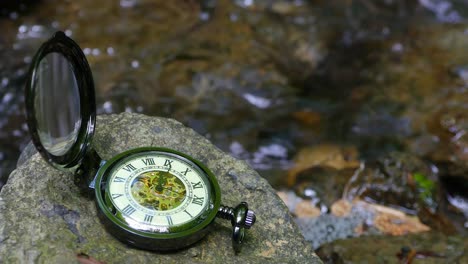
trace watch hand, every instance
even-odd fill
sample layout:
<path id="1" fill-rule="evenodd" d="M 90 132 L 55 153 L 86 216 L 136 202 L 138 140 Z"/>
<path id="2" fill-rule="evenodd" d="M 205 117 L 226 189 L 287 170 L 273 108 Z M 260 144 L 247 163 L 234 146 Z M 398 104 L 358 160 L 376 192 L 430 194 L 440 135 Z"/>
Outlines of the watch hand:
<path id="1" fill-rule="evenodd" d="M 167 181 L 167 177 L 169 173 L 170 169 L 169 167 L 168 171 L 163 174 L 162 172 L 159 178 L 158 176 L 158 183 L 156 187 L 155 188 L 158 192 L 162 192 L 164 188 L 164 185 Z"/>

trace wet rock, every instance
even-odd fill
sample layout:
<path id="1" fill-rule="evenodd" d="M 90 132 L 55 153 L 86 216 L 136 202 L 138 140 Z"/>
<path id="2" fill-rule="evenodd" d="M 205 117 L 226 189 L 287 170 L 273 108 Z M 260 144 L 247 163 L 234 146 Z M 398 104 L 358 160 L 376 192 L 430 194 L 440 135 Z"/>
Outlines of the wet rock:
<path id="1" fill-rule="evenodd" d="M 290 206 L 293 204 L 292 208 L 297 216 L 295 220 L 304 236 L 307 240 L 311 242 L 315 249 L 326 243 L 340 239 L 370 235 L 392 235 L 397 236 L 428 231 L 430 228 L 424 224 L 416 217 L 391 208 L 359 200 L 348 201 L 344 200 L 338 200 L 333 204 L 331 213 L 321 212 L 323 213 L 318 215 L 314 212 L 320 211 L 319 209 L 311 210 L 310 202 L 305 215 L 303 206 L 306 201 L 295 198 L 290 195 L 287 196 L 281 195 L 281 198 L 286 198 L 285 202 Z"/>
<path id="2" fill-rule="evenodd" d="M 464 263 L 468 262 L 468 257 L 465 252 L 468 247 L 468 240 L 460 236 L 448 236 L 435 232 L 425 232 L 427 233 L 414 234 L 406 236 L 391 237 L 387 236 L 373 236 L 339 240 L 323 246 L 317 250 L 317 253 L 325 263 L 426 263 Z M 412 254 L 405 254 L 407 252 Z"/>
<path id="3" fill-rule="evenodd" d="M 289 79 L 304 79 L 314 71 L 326 54 L 327 46 L 321 32 L 329 32 L 328 28 L 319 31 L 312 4 L 304 1 L 267 1 L 262 9 L 251 10 L 231 0 L 188 1 L 182 0 L 162 2 L 123 0 L 118 2 L 85 0 L 77 3 L 41 1 L 40 5 L 28 3 L 37 1 L 26 0 L 13 5 L 26 6 L 28 11 L 14 12 L 11 21 L 5 19 L 1 21 L 3 36 L 0 42 L 0 57 L 4 63 L 0 67 L 1 76 L 14 76 L 10 69 L 22 72 L 20 81 L 11 84 L 11 90 L 20 95 L 31 58 L 39 46 L 57 30 L 62 30 L 74 39 L 82 48 L 92 69 L 95 83 L 98 113 L 134 112 L 162 116 L 171 116 L 192 127 L 224 150 L 228 150 L 231 143 L 240 142 L 249 152 L 265 136 L 257 136 L 273 124 L 283 123 L 285 127 L 290 127 L 291 119 L 278 117 L 278 112 L 285 116 L 296 107 L 288 99 L 296 92 L 294 88 L 287 85 Z M 9 106 L 0 118 L 0 130 L 7 131 L 4 135 L 0 132 L 0 139 L 11 140 L 25 120 L 16 114 L 22 111 Z M 202 93 L 196 102 L 186 97 L 194 90 Z M 204 90 L 206 82 L 215 82 L 216 89 Z M 3 120 L 19 120 L 7 126 L 1 124 Z M 12 146 L 0 146 L 2 152 L 7 148 L 19 148 L 17 143 Z M 19 99 L 14 102 L 15 107 L 22 104 Z M 9 16 L 8 7 L 1 15 Z M 16 161 L 17 150 L 15 156 L 10 158 L 12 162 Z M 27 138 L 27 133 L 22 133 L 21 139 Z M 0 85 L 0 98 L 4 91 Z M 224 99 L 216 100 L 220 94 Z"/>
<path id="4" fill-rule="evenodd" d="M 445 191 L 445 195 L 447 199 L 447 204 L 444 204 L 444 208 L 446 212 L 450 219 L 459 219 L 454 221 L 457 225 L 458 222 L 458 230 L 466 230 L 468 227 L 468 181 L 462 177 L 446 177 L 441 178 L 441 183 Z"/>
<path id="5" fill-rule="evenodd" d="M 456 231 L 454 225 L 451 221 L 444 213 L 442 204 L 444 199 L 440 190 L 438 176 L 440 176 L 437 167 L 429 163 L 414 155 L 406 153 L 393 152 L 386 156 L 378 159 L 374 162 L 367 163 L 365 167 L 360 168 L 350 181 L 345 190 L 343 196 L 350 200 L 358 198 L 370 201 L 397 209 L 412 215 L 416 215 L 420 218 L 422 222 L 437 230 L 450 234 Z"/>
<path id="6" fill-rule="evenodd" d="M 404 235 L 413 232 L 422 232 L 431 229 L 453 234 L 455 230 L 454 224 L 446 215 L 441 204 L 441 196 L 436 167 L 412 154 L 395 152 L 371 162 L 362 162 L 356 170 L 350 170 L 346 168 L 339 170 L 332 167 L 330 162 L 325 162 L 312 169 L 305 169 L 297 175 L 296 193 L 292 192 L 281 192 L 281 197 L 296 217 L 296 221 L 305 237 L 316 248 L 324 243 L 349 237 L 378 234 Z"/>
<path id="7" fill-rule="evenodd" d="M 99 116 L 97 122 L 97 130 L 93 145 L 104 160 L 125 150 L 145 146 L 163 146 L 187 153 L 203 162 L 217 175 L 223 195 L 222 200 L 223 204 L 233 204 L 245 200 L 257 214 L 257 224 L 249 230 L 243 250 L 239 255 L 235 256 L 231 248 L 229 223 L 225 221 L 217 221 L 215 228 L 206 238 L 189 248 L 172 254 L 159 254 L 133 249 L 119 242 L 104 230 L 97 217 L 94 201 L 80 196 L 78 189 L 73 183 L 72 174 L 60 172 L 50 166 L 37 154 L 28 157 L 24 154 L 19 166 L 11 175 L 9 182 L 5 185 L 0 194 L 0 263 L 65 263 L 85 254 L 97 260 L 109 263 L 151 262 L 164 263 L 257 263 L 261 262 L 276 263 L 321 263 L 310 246 L 300 234 L 287 209 L 266 181 L 244 163 L 226 155 L 192 130 L 173 120 L 126 113 L 118 115 Z"/>
<path id="8" fill-rule="evenodd" d="M 293 189 L 297 195 L 307 200 L 310 200 L 313 204 L 321 209 L 321 211 L 325 212 L 329 211 L 330 206 L 337 200 L 342 198 L 346 186 L 353 174 L 354 170 L 349 168 L 340 170 L 328 167 L 319 167 L 308 169 L 298 174 L 297 181 Z"/>
<path id="9" fill-rule="evenodd" d="M 427 122 L 429 133 L 433 135 L 433 144 L 426 154 L 435 162 L 439 163 L 446 170 L 445 174 L 462 177 L 468 180 L 468 114 L 466 110 L 468 103 L 468 89 L 459 89 L 451 91 L 445 96 L 442 99 L 444 103 L 435 109 L 427 118 Z"/>
<path id="10" fill-rule="evenodd" d="M 301 148 L 294 158 L 294 165 L 290 168 L 286 177 L 281 179 L 283 183 L 296 193 L 288 191 L 281 192 L 281 198 L 293 197 L 291 195 L 297 195 L 301 201 L 295 203 L 295 198 L 288 202 L 287 199 L 283 199 L 295 216 L 315 214 L 322 212 L 327 212 L 332 203 L 341 198 L 345 187 L 355 170 L 359 167 L 360 163 L 357 150 L 354 146 L 345 146 L 327 143 Z M 296 206 L 301 207 L 299 211 L 295 210 Z"/>
<path id="11" fill-rule="evenodd" d="M 373 234 L 381 234 L 402 235 L 413 232 L 421 232 L 429 230 L 429 226 L 422 224 L 416 215 L 421 207 L 434 207 L 434 185 L 437 178 L 430 166 L 415 156 L 399 153 L 392 154 L 375 162 L 361 163 L 357 160 L 357 151 L 352 148 L 342 148 L 326 145 L 310 149 L 306 149 L 297 155 L 297 165 L 290 170 L 294 178 L 295 183 L 294 192 L 281 192 L 280 196 L 285 202 L 296 217 L 296 222 L 307 240 L 316 248 L 324 243 L 345 238 Z M 413 177 L 427 185 L 425 191 L 419 188 Z M 343 197 L 349 200 L 339 200 Z"/>
<path id="12" fill-rule="evenodd" d="M 432 210 L 437 210 L 435 183 L 437 180 L 437 175 L 431 166 L 416 156 L 404 153 L 394 152 L 386 156 L 378 159 L 374 162 L 369 162 L 356 173 L 349 183 L 343 196 L 350 200 L 358 197 L 366 200 L 377 201 L 381 204 L 404 210 L 410 213 L 416 214 L 420 207 L 428 207 Z M 432 184 L 431 186 L 421 186 L 421 182 Z"/>

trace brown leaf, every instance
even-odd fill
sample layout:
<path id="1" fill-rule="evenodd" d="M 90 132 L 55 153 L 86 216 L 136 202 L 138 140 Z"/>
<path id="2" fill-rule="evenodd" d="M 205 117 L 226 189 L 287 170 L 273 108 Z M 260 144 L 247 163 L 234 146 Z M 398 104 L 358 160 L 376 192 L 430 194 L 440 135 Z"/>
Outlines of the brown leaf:
<path id="1" fill-rule="evenodd" d="M 296 182 L 297 175 L 301 172 L 314 167 L 330 167 L 338 170 L 350 168 L 355 168 L 359 167 L 358 152 L 354 146 L 346 147 L 330 144 L 322 144 L 317 146 L 302 148 L 297 154 L 294 160 L 295 164 L 288 173 L 287 180 L 288 186 L 293 186 Z"/>
<path id="2" fill-rule="evenodd" d="M 331 213 L 336 216 L 340 217 L 344 217 L 348 215 L 351 211 L 352 207 L 352 205 L 349 201 L 342 199 L 340 199 L 332 204 L 331 209 Z"/>
<path id="3" fill-rule="evenodd" d="M 376 212 L 376 216 L 374 219 L 374 226 L 383 233 L 391 235 L 402 235 L 410 233 L 416 233 L 428 231 L 431 229 L 422 223 L 420 221 L 417 217 L 408 215 L 398 210 L 380 205 L 368 203 L 363 201 L 359 201 L 360 205 L 366 207 L 370 210 Z"/>
<path id="4" fill-rule="evenodd" d="M 296 207 L 294 211 L 294 214 L 298 217 L 313 218 L 318 216 L 321 214 L 321 210 L 313 205 L 310 201 L 306 200 L 303 200 L 296 204 Z"/>
<path id="5" fill-rule="evenodd" d="M 294 112 L 293 114 L 292 114 L 294 118 L 295 119 L 305 125 L 310 126 L 314 126 L 319 125 L 321 118 L 320 114 L 316 112 L 305 110 L 301 111 Z"/>

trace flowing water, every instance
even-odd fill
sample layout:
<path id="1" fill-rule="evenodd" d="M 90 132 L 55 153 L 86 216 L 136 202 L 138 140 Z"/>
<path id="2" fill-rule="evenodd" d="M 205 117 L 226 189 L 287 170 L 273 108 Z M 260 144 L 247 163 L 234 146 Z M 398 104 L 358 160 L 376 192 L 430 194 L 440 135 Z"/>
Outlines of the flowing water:
<path id="1" fill-rule="evenodd" d="M 132 112 L 175 118 L 199 132 L 225 151 L 248 162 L 277 189 L 294 191 L 301 197 L 312 200 L 325 211 L 342 195 L 343 187 L 361 162 L 376 162 L 385 168 L 401 168 L 399 160 L 408 161 L 412 158 L 390 158 L 396 165 L 387 165 L 388 153 L 397 152 L 423 159 L 427 164 L 415 167 L 427 174 L 435 173 L 432 180 L 443 189 L 440 195 L 447 205 L 460 208 L 457 214 L 461 227 L 466 220 L 460 212 L 468 208 L 466 189 L 460 188 L 460 182 L 466 182 L 468 169 L 468 2 L 464 0 L 375 1 L 371 0 L 341 1 L 284 0 L 280 1 L 258 0 L 187 0 L 165 1 L 131 0 L 109 1 L 43 1 L 3 1 L 0 5 L 0 121 L 0 186 L 6 182 L 20 152 L 29 140 L 24 114 L 23 89 L 29 65 L 37 48 L 57 30 L 62 30 L 80 44 L 90 63 L 95 80 L 98 114 Z M 348 195 L 360 196 L 416 214 L 415 197 L 400 196 L 408 186 L 394 180 L 388 180 L 364 189 L 362 182 L 352 182 Z M 431 199 L 425 196 L 424 205 L 431 208 Z M 399 198 L 384 196 L 389 189 Z M 387 175 L 401 175 L 390 171 Z"/>

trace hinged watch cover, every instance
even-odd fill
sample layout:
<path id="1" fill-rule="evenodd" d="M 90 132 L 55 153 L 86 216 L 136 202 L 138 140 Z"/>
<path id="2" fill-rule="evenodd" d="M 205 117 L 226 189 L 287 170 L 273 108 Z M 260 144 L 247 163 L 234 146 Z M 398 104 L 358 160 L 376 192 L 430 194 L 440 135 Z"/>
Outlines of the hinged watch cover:
<path id="1" fill-rule="evenodd" d="M 35 146 L 39 153 L 51 164 L 60 169 L 73 168 L 80 164 L 85 157 L 94 134 L 96 113 L 94 86 L 91 70 L 81 48 L 71 39 L 62 32 L 56 32 L 54 36 L 41 46 L 33 59 L 26 85 L 25 95 L 27 123 Z"/>

